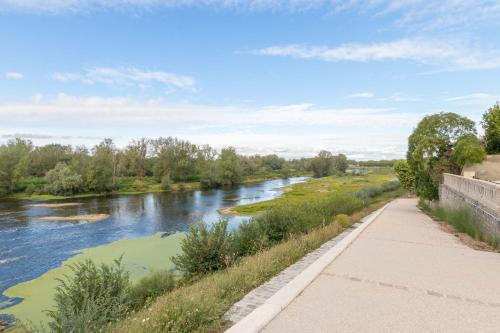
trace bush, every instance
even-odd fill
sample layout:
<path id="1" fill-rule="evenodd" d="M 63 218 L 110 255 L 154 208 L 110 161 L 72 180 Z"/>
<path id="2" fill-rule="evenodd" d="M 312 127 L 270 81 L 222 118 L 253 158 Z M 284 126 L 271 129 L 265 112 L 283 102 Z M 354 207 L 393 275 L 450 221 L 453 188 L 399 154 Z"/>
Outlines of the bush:
<path id="1" fill-rule="evenodd" d="M 121 257 L 111 266 L 103 264 L 98 267 L 90 259 L 71 266 L 72 275 L 59 280 L 60 284 L 56 289 L 55 299 L 56 309 L 48 312 L 50 319 L 49 328 L 54 332 L 76 332 L 81 333 L 96 332 L 105 325 L 125 316 L 130 306 L 130 287 L 129 276 L 121 264 Z"/>
<path id="2" fill-rule="evenodd" d="M 182 242 L 182 253 L 172 259 L 178 269 L 185 273 L 187 278 L 190 278 L 205 274 L 225 268 L 231 265 L 234 260 L 235 255 L 233 238 L 233 234 L 227 228 L 228 222 L 225 220 L 220 220 L 210 227 L 203 223 L 198 224 L 190 228 L 186 238 Z"/>
<path id="3" fill-rule="evenodd" d="M 45 190 L 49 193 L 57 195 L 72 195 L 80 191 L 83 185 L 83 181 L 81 176 L 71 171 L 71 169 L 64 163 L 58 163 L 54 168 L 47 173 L 45 178 L 47 183 Z"/>
<path id="4" fill-rule="evenodd" d="M 166 191 L 170 191 L 172 186 L 172 182 L 169 175 L 168 175 L 161 177 L 161 186 L 160 184 L 161 190 Z"/>
<path id="5" fill-rule="evenodd" d="M 157 297 L 162 295 L 175 288 L 176 282 L 173 272 L 163 271 L 156 271 L 138 281 L 135 285 L 133 285 L 130 291 L 130 299 L 133 307 L 137 309 L 154 301 Z"/>
<path id="6" fill-rule="evenodd" d="M 238 232 L 235 233 L 235 247 L 239 256 L 245 256 L 254 254 L 268 247 L 269 245 L 269 241 L 266 234 L 264 233 L 259 224 L 252 221 L 248 221 L 239 225 Z"/>
<path id="7" fill-rule="evenodd" d="M 132 185 L 132 186 L 134 190 L 139 192 L 143 192 L 148 190 L 148 185 L 143 181 L 139 179 L 135 179 Z"/>

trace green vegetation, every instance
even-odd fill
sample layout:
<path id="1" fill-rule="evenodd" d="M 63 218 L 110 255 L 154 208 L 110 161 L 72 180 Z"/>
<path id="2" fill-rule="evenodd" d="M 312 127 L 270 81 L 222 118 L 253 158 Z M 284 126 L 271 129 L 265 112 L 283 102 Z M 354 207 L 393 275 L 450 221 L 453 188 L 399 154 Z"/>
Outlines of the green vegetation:
<path id="1" fill-rule="evenodd" d="M 322 198 L 332 194 L 354 192 L 366 187 L 380 185 L 394 178 L 394 173 L 388 168 L 383 168 L 380 170 L 371 170 L 367 175 L 361 176 L 350 176 L 327 177 L 309 180 L 303 183 L 295 184 L 292 188 L 285 189 L 285 193 L 280 197 L 276 199 L 262 202 L 234 207 L 231 211 L 243 215 L 254 215 L 276 205 L 284 202 L 299 203 L 308 200 L 313 200 Z"/>
<path id="2" fill-rule="evenodd" d="M 497 102 L 496 104 L 489 108 L 487 112 L 483 114 L 482 124 L 484 131 L 484 138 L 486 150 L 487 154 L 500 154 L 500 104 Z"/>
<path id="3" fill-rule="evenodd" d="M 225 330 L 227 324 L 224 319 L 225 312 L 236 302 L 254 288 L 260 285 L 313 250 L 340 233 L 343 229 L 339 224 L 330 220 L 319 224 L 308 232 L 287 237 L 284 241 L 266 249 L 253 251 L 253 255 L 243 257 L 227 268 L 204 276 L 185 284 L 158 298 L 156 302 L 147 308 L 132 314 L 119 322 L 113 331 L 118 332 L 213 332 Z M 351 216 L 352 223 L 374 210 L 395 196 L 400 195 L 400 191 L 386 193 L 375 200 L 368 207 Z M 238 235 L 241 237 L 241 227 Z M 254 234 L 251 230 L 247 232 Z"/>
<path id="4" fill-rule="evenodd" d="M 130 288 L 129 276 L 121 264 L 121 259 L 117 259 L 113 265 L 102 264 L 98 266 L 89 260 L 70 266 L 71 274 L 59 280 L 54 299 L 56 304 L 56 309 L 48 312 L 50 318 L 49 327 L 51 332 L 61 333 L 66 332 L 95 332 L 110 322 L 125 316 L 131 307 Z"/>
<path id="5" fill-rule="evenodd" d="M 453 113 L 441 113 L 424 117 L 419 123 L 417 127 L 408 139 L 408 146 L 407 161 L 412 173 L 415 177 L 415 193 L 424 199 L 438 199 L 438 187 L 443 173 L 459 174 L 466 163 L 479 163 L 485 158 L 484 149 L 477 139 L 475 125 L 471 120 Z"/>
<path id="6" fill-rule="evenodd" d="M 394 169 L 397 175 L 402 187 L 412 193 L 415 191 L 415 176 L 409 166 L 406 160 L 397 160 L 394 165 Z"/>
<path id="7" fill-rule="evenodd" d="M 482 225 L 478 218 L 471 209 L 466 207 L 454 208 L 445 207 L 441 205 L 432 205 L 424 200 L 420 200 L 419 205 L 426 212 L 442 221 L 445 221 L 454 227 L 456 231 L 468 234 L 468 235 L 477 240 L 490 244 L 493 248 L 500 249 L 500 239 L 494 237 L 483 230 Z"/>
<path id="8" fill-rule="evenodd" d="M 15 285 L 4 292 L 6 296 L 14 298 L 19 297 L 25 299 L 20 303 L 5 309 L 0 310 L 0 313 L 14 316 L 22 322 L 47 325 L 49 319 L 44 310 L 55 310 L 54 298 L 56 289 L 59 284 L 58 280 L 71 275 L 71 266 L 91 259 L 96 265 L 106 264 L 112 266 L 115 259 L 123 255 L 122 265 L 130 275 L 130 283 L 142 284 L 138 281 L 154 272 L 163 272 L 175 269 L 175 267 L 170 258 L 181 253 L 181 241 L 185 237 L 185 233 L 177 233 L 163 238 L 161 232 L 152 236 L 116 241 L 106 245 L 82 250 L 80 254 L 75 255 L 66 261 L 59 267 L 51 270 L 36 279 Z M 137 291 L 131 297 L 132 301 L 140 296 L 141 292 Z M 147 288 L 147 282 L 143 283 L 143 288 Z M 157 253 L 162 255 L 151 255 L 151 253 Z"/>
<path id="9" fill-rule="evenodd" d="M 234 148 L 222 149 L 220 153 L 207 145 L 195 145 L 185 141 L 170 137 L 166 138 L 133 140 L 129 145 L 122 149 L 117 149 L 111 139 L 106 139 L 91 149 L 81 146 L 74 147 L 56 144 L 35 147 L 30 141 L 17 139 L 0 146 L 0 196 L 27 199 L 47 199 L 78 195 L 96 195 L 112 193 L 132 193 L 153 192 L 195 188 L 210 188 L 222 186 L 230 186 L 254 179 L 266 179 L 267 174 L 273 177 L 287 177 L 293 174 L 303 174 L 309 172 L 310 164 L 308 159 L 286 161 L 276 155 L 259 156 L 244 156 L 237 154 Z"/>
<path id="10" fill-rule="evenodd" d="M 47 183 L 45 190 L 51 194 L 58 195 L 72 195 L 80 191 L 83 184 L 83 181 L 81 176 L 71 171 L 71 170 L 65 163 L 59 162 L 54 168 L 47 172 L 45 179 Z"/>
<path id="11" fill-rule="evenodd" d="M 311 160 L 311 168 L 315 177 L 322 177 L 329 176 L 335 174 L 340 174 L 344 173 L 347 169 L 348 165 L 347 157 L 345 155 L 341 154 L 335 156 L 330 152 L 323 150 L 315 157 Z"/>

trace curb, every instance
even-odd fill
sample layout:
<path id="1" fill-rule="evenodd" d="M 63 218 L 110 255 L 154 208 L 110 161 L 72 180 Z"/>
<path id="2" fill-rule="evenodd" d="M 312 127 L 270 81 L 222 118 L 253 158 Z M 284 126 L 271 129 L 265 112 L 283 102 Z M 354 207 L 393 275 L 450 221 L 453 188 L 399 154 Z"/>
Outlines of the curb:
<path id="1" fill-rule="evenodd" d="M 322 256 L 313 263 L 296 277 L 248 315 L 227 330 L 226 333 L 256 333 L 260 331 L 286 307 L 336 258 L 381 214 L 390 203 L 388 203 L 381 208 L 374 212 L 370 218 L 359 226 Z"/>

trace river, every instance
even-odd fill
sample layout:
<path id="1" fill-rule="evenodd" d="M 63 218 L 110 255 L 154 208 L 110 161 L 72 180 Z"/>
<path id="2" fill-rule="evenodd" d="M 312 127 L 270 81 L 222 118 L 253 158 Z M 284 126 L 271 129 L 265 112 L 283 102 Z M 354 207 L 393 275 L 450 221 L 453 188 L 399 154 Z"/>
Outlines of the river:
<path id="1" fill-rule="evenodd" d="M 33 207 L 33 202 L 10 200 L 0 200 L 0 305 L 8 300 L 2 293 L 10 287 L 25 281 L 31 280 L 54 268 L 84 248 L 89 248 L 111 243 L 118 240 L 149 236 L 159 232 L 170 233 L 188 230 L 189 225 L 201 221 L 212 223 L 221 218 L 218 209 L 273 199 L 281 195 L 285 186 L 304 181 L 307 177 L 294 177 L 296 178 L 271 180 L 227 189 L 222 189 L 164 193 L 152 193 L 136 195 L 122 195 L 58 201 L 50 201 L 50 203 L 65 202 L 78 202 L 79 206 L 59 208 L 47 208 Z M 40 216 L 67 216 L 84 214 L 110 214 L 108 219 L 94 223 L 80 223 L 45 221 L 39 221 Z M 247 217 L 231 216 L 228 220 L 233 228 Z"/>

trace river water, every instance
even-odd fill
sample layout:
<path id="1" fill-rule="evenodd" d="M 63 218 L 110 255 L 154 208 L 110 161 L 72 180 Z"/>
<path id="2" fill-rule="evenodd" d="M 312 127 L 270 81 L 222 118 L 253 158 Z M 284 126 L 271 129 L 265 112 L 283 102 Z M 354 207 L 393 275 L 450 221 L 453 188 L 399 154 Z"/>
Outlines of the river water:
<path id="1" fill-rule="evenodd" d="M 154 193 L 138 195 L 125 195 L 68 200 L 59 202 L 79 202 L 79 206 L 59 208 L 41 208 L 32 206 L 33 202 L 9 200 L 0 200 L 0 304 L 8 299 L 1 294 L 13 285 L 36 278 L 49 270 L 60 266 L 63 261 L 76 254 L 81 249 L 107 244 L 117 240 L 147 236 L 160 232 L 171 233 L 188 230 L 190 224 L 202 221 L 212 223 L 222 218 L 217 211 L 222 208 L 274 199 L 281 195 L 285 186 L 304 181 L 306 177 L 297 177 L 288 179 L 271 180 L 255 184 L 241 186 L 229 189 L 164 193 Z M 82 223 L 39 221 L 38 217 L 49 216 L 67 216 L 84 214 L 110 214 L 109 218 L 103 221 L 94 223 Z M 235 226 L 247 218 L 239 216 L 233 216 L 228 218 L 231 225 Z"/>

